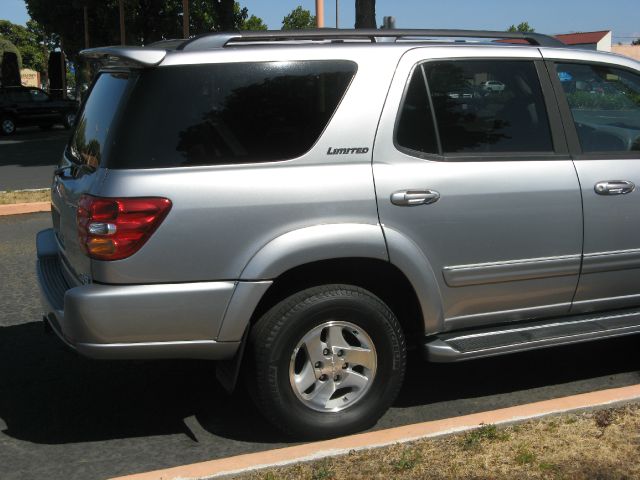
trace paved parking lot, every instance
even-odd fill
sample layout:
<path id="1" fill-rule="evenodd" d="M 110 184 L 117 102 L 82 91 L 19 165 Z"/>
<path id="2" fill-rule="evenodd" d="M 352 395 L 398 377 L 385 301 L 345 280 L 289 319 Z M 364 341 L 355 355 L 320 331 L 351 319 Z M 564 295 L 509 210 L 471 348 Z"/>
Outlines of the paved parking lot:
<path id="1" fill-rule="evenodd" d="M 26 189 L 48 188 L 51 184 L 53 170 L 58 162 L 68 138 L 70 132 L 60 127 L 55 127 L 51 130 L 42 131 L 36 127 L 21 128 L 12 136 L 0 136 L 0 191 Z"/>
<path id="2" fill-rule="evenodd" d="M 229 398 L 215 382 L 213 365 L 207 362 L 187 361 L 136 361 L 108 362 L 83 359 L 68 351 L 53 336 L 45 335 L 41 321 L 34 267 L 34 236 L 37 231 L 50 226 L 48 213 L 0 217 L 0 479 L 98 479 L 272 448 L 287 444 L 287 440 L 262 420 L 241 393 Z M 618 386 L 640 383 L 639 337 L 630 337 L 580 346 L 553 349 L 454 365 L 424 365 L 416 355 L 411 361 L 406 384 L 393 408 L 383 417 L 376 429 L 459 415 Z"/>

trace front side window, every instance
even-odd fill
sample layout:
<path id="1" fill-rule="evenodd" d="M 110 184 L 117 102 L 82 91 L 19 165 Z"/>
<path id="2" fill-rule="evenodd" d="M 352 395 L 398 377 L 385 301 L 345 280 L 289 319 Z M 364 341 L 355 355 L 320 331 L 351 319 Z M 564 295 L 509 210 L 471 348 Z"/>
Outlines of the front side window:
<path id="1" fill-rule="evenodd" d="M 607 66 L 572 63 L 558 63 L 556 67 L 558 77 L 565 93 L 573 118 L 582 149 L 584 153 L 603 152 L 619 152 L 640 151 L 640 75 L 628 71 Z"/>
<path id="2" fill-rule="evenodd" d="M 420 86 L 420 68 L 416 69 L 407 91 L 396 133 L 396 140 L 399 145 L 429 154 L 434 147 L 434 128 L 425 117 L 433 115 L 439 135 L 441 154 L 446 155 L 457 154 L 468 155 L 489 154 L 505 152 L 530 153 L 553 152 L 552 137 L 539 79 L 533 62 L 516 60 L 444 60 L 422 63 L 424 85 Z M 409 115 L 414 117 L 415 124 L 409 129 Z M 416 108 L 423 110 L 420 115 L 411 112 Z M 426 90 L 430 95 L 431 102 L 426 101 Z M 415 133 L 417 127 L 422 133 Z"/>

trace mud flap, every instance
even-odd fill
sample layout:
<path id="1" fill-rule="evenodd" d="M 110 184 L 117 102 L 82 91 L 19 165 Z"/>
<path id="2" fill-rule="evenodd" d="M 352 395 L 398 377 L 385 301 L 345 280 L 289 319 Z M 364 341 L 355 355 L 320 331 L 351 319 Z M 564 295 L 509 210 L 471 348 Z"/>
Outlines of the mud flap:
<path id="1" fill-rule="evenodd" d="M 232 394 L 235 389 L 239 375 L 245 348 L 248 340 L 250 325 L 247 325 L 244 332 L 239 346 L 235 355 L 230 359 L 216 362 L 216 377 L 218 381 L 227 392 L 227 393 Z"/>

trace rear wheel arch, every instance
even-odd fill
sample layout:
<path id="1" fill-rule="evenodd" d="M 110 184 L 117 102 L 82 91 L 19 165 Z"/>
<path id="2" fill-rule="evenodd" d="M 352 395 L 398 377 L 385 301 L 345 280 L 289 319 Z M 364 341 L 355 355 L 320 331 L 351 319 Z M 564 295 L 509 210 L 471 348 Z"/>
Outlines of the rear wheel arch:
<path id="1" fill-rule="evenodd" d="M 388 255 L 384 236 L 380 225 L 361 223 L 340 223 L 316 225 L 287 232 L 272 239 L 262 246 L 247 263 L 240 275 L 240 280 L 271 280 L 279 277 L 288 271 L 301 265 L 309 264 L 313 262 L 339 258 L 360 257 L 374 258 L 387 261 Z"/>
<path id="2" fill-rule="evenodd" d="M 261 298 L 251 317 L 251 326 L 273 306 L 284 299 L 304 289 L 331 284 L 343 284 L 363 288 L 380 298 L 396 315 L 410 344 L 424 335 L 423 315 L 416 291 L 409 280 L 402 271 L 389 262 L 369 257 L 351 257 L 324 260 L 300 265 L 290 269 L 277 277 Z"/>
<path id="3" fill-rule="evenodd" d="M 242 365 L 247 366 L 244 347 L 256 323 L 271 309 L 282 301 L 306 289 L 334 284 L 341 284 L 364 289 L 379 298 L 394 314 L 400 326 L 408 348 L 418 346 L 425 333 L 423 315 L 416 291 L 406 276 L 396 267 L 388 262 L 374 258 L 352 257 L 319 261 L 297 266 L 283 273 L 272 282 L 258 282 L 250 289 L 251 295 L 247 296 L 240 292 L 237 303 L 233 298 L 227 310 L 218 338 L 219 341 L 241 341 L 241 347 L 233 358 L 217 364 L 218 377 L 227 391 L 234 391 Z M 251 310 L 247 303 L 257 306 Z M 260 287 L 254 288 L 259 283 Z"/>

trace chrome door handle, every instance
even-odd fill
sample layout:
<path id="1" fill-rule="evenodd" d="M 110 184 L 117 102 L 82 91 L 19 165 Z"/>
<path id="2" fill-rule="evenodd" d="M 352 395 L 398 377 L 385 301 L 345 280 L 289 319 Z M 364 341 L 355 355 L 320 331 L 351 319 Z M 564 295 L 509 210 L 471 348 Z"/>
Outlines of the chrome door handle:
<path id="1" fill-rule="evenodd" d="M 596 183 L 594 187 L 595 193 L 601 195 L 616 195 L 625 194 L 633 192 L 635 188 L 635 184 L 633 182 L 624 180 L 613 180 L 611 181 L 604 181 Z"/>
<path id="2" fill-rule="evenodd" d="M 415 206 L 429 204 L 436 202 L 440 198 L 440 194 L 436 191 L 423 189 L 413 189 L 411 190 L 403 190 L 392 193 L 391 198 L 391 203 L 398 206 Z"/>

